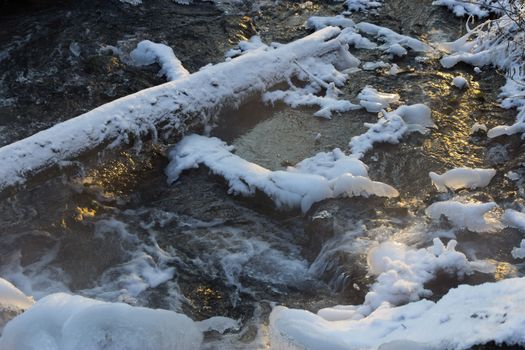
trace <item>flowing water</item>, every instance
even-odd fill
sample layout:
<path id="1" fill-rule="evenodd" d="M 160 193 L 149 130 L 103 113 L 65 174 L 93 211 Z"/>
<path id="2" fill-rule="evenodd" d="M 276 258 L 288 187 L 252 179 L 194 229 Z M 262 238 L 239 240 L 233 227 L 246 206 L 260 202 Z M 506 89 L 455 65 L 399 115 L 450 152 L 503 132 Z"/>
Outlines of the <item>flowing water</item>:
<path id="1" fill-rule="evenodd" d="M 398 92 L 407 104 L 427 103 L 439 128 L 426 135 L 411 135 L 397 145 L 379 145 L 365 157 L 372 179 L 394 185 L 402 195 L 394 200 L 356 198 L 327 200 L 315 205 L 306 215 L 293 211 L 280 211 L 261 193 L 250 199 L 229 195 L 227 183 L 202 168 L 186 172 L 175 185 L 167 185 L 165 174 L 167 145 L 146 145 L 140 152 L 126 151 L 109 155 L 94 154 L 59 176 L 32 185 L 0 200 L 0 275 L 37 299 L 55 291 L 67 291 L 95 298 L 179 311 L 198 321 L 218 314 L 240 320 L 240 329 L 224 335 L 207 333 L 205 348 L 255 348 L 264 347 L 267 317 L 272 305 L 279 304 L 315 311 L 329 305 L 361 303 L 372 280 L 367 274 L 366 253 L 376 243 L 389 238 L 415 246 L 428 246 L 433 237 L 458 238 L 458 249 L 472 259 L 489 259 L 496 270 L 469 276 L 460 281 L 441 274 L 430 285 L 436 299 L 457 283 L 479 283 L 523 274 L 523 267 L 509 253 L 522 236 L 510 228 L 494 234 L 476 234 L 452 229 L 448 222 L 430 223 L 423 214 L 426 206 L 440 196 L 431 187 L 428 173 L 463 166 L 496 168 L 499 173 L 487 189 L 459 193 L 465 197 L 501 203 L 522 202 L 522 187 L 503 176 L 508 170 L 522 171 L 519 139 L 489 140 L 482 135 L 470 135 L 470 127 L 477 121 L 490 127 L 512 121 L 515 113 L 498 108 L 497 89 L 505 80 L 492 70 L 476 76 L 469 66 L 450 71 L 442 69 L 436 59 L 416 60 L 414 53 L 396 62 L 402 69 L 396 78 L 384 72 L 361 71 L 351 75 L 343 93 L 352 100 L 366 84 L 385 92 Z M 96 3 L 67 2 L 58 7 L 31 8 L 25 11 L 11 7 L 7 16 L 0 17 L 0 143 L 8 143 L 113 99 L 161 82 L 154 68 L 131 67 L 123 54 L 102 50 L 106 44 L 128 52 L 141 38 L 168 42 L 191 72 L 206 64 L 221 61 L 223 53 L 236 42 L 258 32 L 265 41 L 286 42 L 308 34 L 302 25 L 309 15 L 341 13 L 342 5 L 321 2 L 269 1 L 215 5 L 206 2 L 184 6 L 168 1 L 146 1 L 138 8 L 107 1 Z M 256 97 L 236 110 L 222 112 L 211 133 L 236 146 L 237 155 L 271 169 L 281 169 L 323 150 L 347 149 L 350 138 L 364 131 L 363 122 L 372 122 L 376 116 L 359 109 L 327 120 L 312 117 L 314 110 L 265 105 Z M 355 20 L 362 19 L 431 41 L 451 40 L 461 33 L 463 24 L 444 9 L 430 6 L 431 1 L 387 1 L 378 14 L 354 15 Z M 471 89 L 461 91 L 450 86 L 451 78 L 460 73 L 471 79 Z M 381 52 L 355 50 L 356 55 L 367 62 L 381 59 Z"/>

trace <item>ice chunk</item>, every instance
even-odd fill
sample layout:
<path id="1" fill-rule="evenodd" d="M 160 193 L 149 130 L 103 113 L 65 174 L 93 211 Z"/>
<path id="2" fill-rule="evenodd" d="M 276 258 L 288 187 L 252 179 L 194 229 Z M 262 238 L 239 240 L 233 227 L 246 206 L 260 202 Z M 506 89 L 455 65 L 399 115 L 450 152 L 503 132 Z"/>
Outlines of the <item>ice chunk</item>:
<path id="1" fill-rule="evenodd" d="M 463 203 L 453 200 L 448 200 L 434 203 L 427 208 L 425 212 L 427 216 L 434 220 L 439 220 L 442 215 L 445 217 L 458 228 L 467 229 L 474 232 L 495 232 L 501 230 L 504 226 L 491 212 L 499 206 L 495 202 L 481 203 Z"/>
<path id="2" fill-rule="evenodd" d="M 525 278 L 514 278 L 473 286 L 463 285 L 451 290 L 437 302 L 424 300 L 397 307 L 384 305 L 366 317 L 332 322 L 305 310 L 290 309 L 280 306 L 274 308 L 270 316 L 270 345 L 272 349 L 332 349 L 336 350 L 381 349 L 403 349 L 434 350 L 446 348 L 464 350 L 493 341 L 497 344 L 525 344 L 525 337 L 522 331 L 522 326 L 525 322 Z M 401 347 L 390 347 L 401 344 Z"/>
<path id="3" fill-rule="evenodd" d="M 130 54 L 134 62 L 138 65 L 149 65 L 157 62 L 161 67 L 160 75 L 165 75 L 168 81 L 174 81 L 189 76 L 190 73 L 185 69 L 180 61 L 175 55 L 172 49 L 166 45 L 152 42 L 148 40 L 144 40 L 139 43 L 136 48 Z"/>
<path id="4" fill-rule="evenodd" d="M 368 71 L 377 70 L 375 69 L 382 68 L 390 68 L 391 66 L 391 65 L 383 61 L 378 61 L 374 62 L 367 62 L 363 64 L 362 69 Z"/>
<path id="5" fill-rule="evenodd" d="M 135 350 L 190 349 L 199 349 L 203 338 L 202 333 L 193 321 L 186 316 L 171 311 L 150 309 L 119 303 L 107 303 L 82 297 L 59 293 L 44 297 L 28 310 L 8 323 L 0 340 L 0 349 L 23 349 L 32 350 L 49 349 L 66 350 L 73 349 L 77 350 L 100 349 L 115 350 L 120 349 Z"/>
<path id="6" fill-rule="evenodd" d="M 464 168 L 458 168 L 452 169 L 440 175 L 434 172 L 430 172 L 429 175 L 433 184 L 439 192 L 446 192 L 447 189 L 456 190 L 464 188 L 472 189 L 486 187 L 490 182 L 496 173 L 496 169 L 483 169 L 462 167 Z"/>
<path id="7" fill-rule="evenodd" d="M 397 33 L 390 29 L 366 22 L 359 22 L 355 27 L 361 32 L 378 37 L 386 43 L 380 47 L 386 52 L 398 55 L 406 51 L 405 48 L 409 48 L 417 52 L 429 52 L 433 49 L 428 45 L 417 39 Z"/>
<path id="8" fill-rule="evenodd" d="M 510 209 L 506 209 L 502 217 L 502 221 L 507 225 L 518 229 L 523 232 L 525 232 L 525 213 Z M 521 259 L 525 258 L 525 239 L 520 242 L 520 247 L 516 247 L 512 249 L 511 253 L 513 257 L 517 259 Z"/>
<path id="9" fill-rule="evenodd" d="M 524 132 L 525 130 L 525 122 L 518 122 L 510 126 L 504 125 L 497 126 L 493 128 L 488 131 L 487 136 L 490 138 L 495 138 L 504 135 L 511 135 Z"/>
<path id="10" fill-rule="evenodd" d="M 284 171 L 272 171 L 245 160 L 231 153 L 232 148 L 219 139 L 206 137 L 198 135 L 190 135 L 181 140 L 170 153 L 170 163 L 166 170 L 169 182 L 175 182 L 183 170 L 194 168 L 202 164 L 208 167 L 212 172 L 225 178 L 229 185 L 231 193 L 250 196 L 258 189 L 267 195 L 280 207 L 300 208 L 304 213 L 316 202 L 337 196 L 368 196 L 372 195 L 392 197 L 399 195 L 395 189 L 388 185 L 373 181 L 362 175 L 366 175 L 366 166 L 356 159 L 346 156 L 338 149 L 330 153 L 322 153 L 298 163 L 296 167 L 291 167 Z"/>
<path id="11" fill-rule="evenodd" d="M 469 87 L 469 85 L 468 80 L 461 76 L 457 76 L 453 78 L 452 84 L 456 87 L 460 89 L 464 89 Z"/>
<path id="12" fill-rule="evenodd" d="M 360 101 L 361 106 L 365 107 L 368 112 L 377 113 L 384 109 L 388 108 L 392 103 L 398 103 L 400 99 L 399 95 L 395 93 L 387 93 L 379 92 L 371 86 L 366 86 L 358 95 L 357 97 Z"/>
<path id="13" fill-rule="evenodd" d="M 397 64 L 393 64 L 390 69 L 389 71 L 389 75 L 393 76 L 397 76 L 395 75 L 399 74 L 400 70 L 398 65 Z"/>

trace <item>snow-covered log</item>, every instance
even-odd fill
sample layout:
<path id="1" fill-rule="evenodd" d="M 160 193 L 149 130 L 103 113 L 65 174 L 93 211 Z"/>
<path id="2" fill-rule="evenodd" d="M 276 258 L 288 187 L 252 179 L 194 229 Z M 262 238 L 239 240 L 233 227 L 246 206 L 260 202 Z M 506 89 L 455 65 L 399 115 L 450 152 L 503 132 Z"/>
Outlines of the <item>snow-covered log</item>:
<path id="1" fill-rule="evenodd" d="M 344 50 L 346 43 L 338 28 L 328 27 L 306 37 L 270 51 L 248 53 L 232 60 L 209 67 L 183 78 L 144 90 L 116 100 L 24 139 L 0 148 L 0 192 L 10 187 L 23 184 L 33 175 L 75 158 L 92 150 L 123 145 L 147 137 L 168 139 L 175 134 L 183 134 L 188 130 L 204 124 L 223 108 L 240 104 L 248 97 L 265 90 L 287 79 L 291 70 L 297 66 L 293 63 L 308 57 L 319 57 L 326 56 L 326 61 L 335 61 Z"/>

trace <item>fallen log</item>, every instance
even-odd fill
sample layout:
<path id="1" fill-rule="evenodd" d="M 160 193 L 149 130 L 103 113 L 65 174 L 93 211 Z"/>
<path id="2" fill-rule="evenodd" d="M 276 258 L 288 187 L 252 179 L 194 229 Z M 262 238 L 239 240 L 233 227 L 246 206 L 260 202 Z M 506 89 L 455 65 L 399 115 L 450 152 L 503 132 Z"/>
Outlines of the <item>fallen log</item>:
<path id="1" fill-rule="evenodd" d="M 340 60 L 341 54 L 348 55 L 345 49 L 346 42 L 343 36 L 339 37 L 340 29 L 332 27 L 327 27 L 306 37 L 272 50 L 250 52 L 235 59 L 208 67 L 181 79 L 143 90 L 108 103 L 29 137 L 0 148 L 0 192 L 26 183 L 32 176 L 73 160 L 93 150 L 103 148 L 112 148 L 150 137 L 155 141 L 159 139 L 168 140 L 173 133 L 184 134 L 188 125 L 204 124 L 226 107 L 236 107 L 248 98 L 286 80 L 294 68 L 294 62 L 311 56 L 316 57 L 326 56 L 328 61 L 334 62 Z"/>

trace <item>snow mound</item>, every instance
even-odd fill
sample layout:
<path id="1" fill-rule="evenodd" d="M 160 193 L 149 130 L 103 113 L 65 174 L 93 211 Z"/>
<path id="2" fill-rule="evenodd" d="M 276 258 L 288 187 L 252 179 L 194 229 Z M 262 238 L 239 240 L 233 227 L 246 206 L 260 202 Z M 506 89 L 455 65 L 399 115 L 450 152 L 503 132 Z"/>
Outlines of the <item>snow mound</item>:
<path id="1" fill-rule="evenodd" d="M 248 196 L 254 195 L 256 190 L 263 192 L 273 200 L 278 207 L 292 208 L 299 207 L 304 213 L 315 203 L 324 199 L 340 196 L 363 196 L 367 197 L 371 195 L 394 197 L 398 196 L 398 192 L 391 186 L 378 182 L 373 181 L 362 175 L 366 173 L 366 166 L 359 161 L 343 154 L 338 148 L 331 153 L 322 153 L 301 162 L 295 167 L 291 167 L 284 171 L 272 171 L 245 160 L 231 153 L 233 147 L 226 144 L 218 138 L 210 138 L 198 135 L 189 135 L 177 144 L 169 154 L 170 162 L 166 170 L 168 181 L 172 183 L 177 180 L 183 170 L 199 167 L 202 163 L 214 173 L 225 178 L 230 188 L 230 193 Z M 350 172 L 354 171 L 356 175 Z"/>
<path id="2" fill-rule="evenodd" d="M 439 192 L 447 192 L 447 189 L 456 190 L 464 188 L 472 189 L 486 187 L 490 182 L 496 173 L 496 169 L 483 169 L 462 167 L 464 168 L 458 168 L 452 169 L 440 175 L 434 172 L 430 172 L 429 175 L 433 184 Z"/>
<path id="3" fill-rule="evenodd" d="M 461 76 L 458 76 L 453 78 L 452 84 L 456 87 L 460 89 L 464 89 L 469 87 L 469 85 L 468 80 Z"/>
<path id="4" fill-rule="evenodd" d="M 379 92 L 371 86 L 366 86 L 358 95 L 357 97 L 360 101 L 360 105 L 364 107 L 367 111 L 373 113 L 377 113 L 384 109 L 387 109 L 393 103 L 398 103 L 400 99 L 399 95 L 395 93 L 387 93 Z"/>
<path id="5" fill-rule="evenodd" d="M 512 0 L 478 0 L 474 1 L 454 0 L 437 0 L 433 1 L 432 5 L 445 6 L 449 8 L 457 17 L 470 16 L 475 16 L 479 18 L 484 18 L 488 16 L 492 13 L 499 15 L 512 11 Z"/>
<path id="6" fill-rule="evenodd" d="M 159 75 L 165 75 L 168 81 L 174 81 L 189 76 L 190 74 L 183 66 L 182 64 L 175 55 L 172 49 L 166 45 L 152 42 L 148 40 L 144 40 L 139 43 L 136 48 L 130 54 L 131 57 L 136 64 L 140 66 L 149 65 L 157 62 L 161 67 Z"/>
<path id="7" fill-rule="evenodd" d="M 193 349 L 199 349 L 203 338 L 202 333 L 194 322 L 187 316 L 170 311 L 149 309 L 120 303 L 107 303 L 77 296 L 60 293 L 44 297 L 28 310 L 8 323 L 0 340 L 0 348 L 7 349 L 39 350 L 43 349 L 58 350 L 124 349 L 131 350 Z"/>
<path id="8" fill-rule="evenodd" d="M 434 203 L 427 208 L 425 212 L 427 216 L 434 220 L 439 220 L 442 215 L 446 217 L 449 221 L 457 227 L 463 229 L 467 229 L 474 232 L 495 232 L 503 229 L 503 225 L 495 216 L 492 211 L 499 206 L 495 202 L 481 203 L 463 203 L 453 200 L 448 200 Z"/>
<path id="9" fill-rule="evenodd" d="M 352 137 L 349 146 L 353 154 L 358 158 L 362 158 L 367 151 L 373 148 L 373 143 L 386 142 L 384 143 L 398 144 L 400 139 L 406 134 L 416 131 L 426 135 L 428 128 L 434 125 L 431 116 L 431 111 L 427 106 L 420 104 L 409 106 L 402 106 L 392 112 L 383 112 L 383 116 L 375 124 L 365 123 L 365 125 L 369 129 L 363 134 Z"/>
<path id="10" fill-rule="evenodd" d="M 330 321 L 305 310 L 290 309 L 280 306 L 274 308 L 270 316 L 270 340 L 272 349 L 332 349 L 336 350 L 379 349 L 455 349 L 459 350 L 468 349 L 475 345 L 490 342 L 525 345 L 525 335 L 521 330 L 525 320 L 525 296 L 522 292 L 525 287 L 525 278 L 515 278 L 474 286 L 463 285 L 451 290 L 437 302 L 424 300 L 397 307 L 391 307 L 384 304 L 367 317 L 354 320 Z"/>

